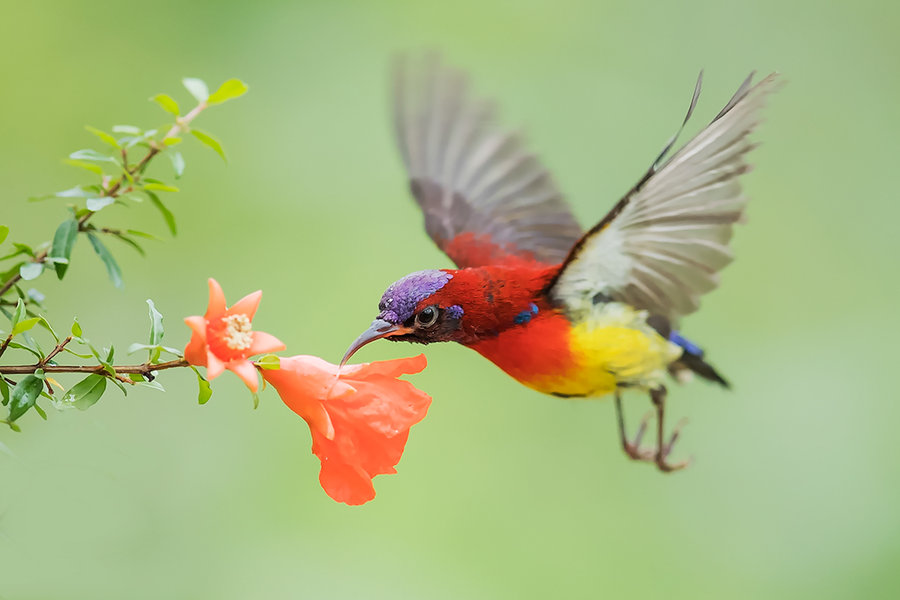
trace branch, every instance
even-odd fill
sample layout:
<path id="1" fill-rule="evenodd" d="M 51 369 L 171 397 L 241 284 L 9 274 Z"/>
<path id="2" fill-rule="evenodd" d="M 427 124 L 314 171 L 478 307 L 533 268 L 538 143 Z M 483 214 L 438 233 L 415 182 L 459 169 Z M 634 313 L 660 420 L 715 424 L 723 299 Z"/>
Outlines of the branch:
<path id="1" fill-rule="evenodd" d="M 165 149 L 165 140 L 178 136 L 182 132 L 188 130 L 190 123 L 208 106 L 204 100 L 182 117 L 176 117 L 176 122 L 160 142 L 151 141 L 149 150 L 134 167 L 128 168 L 127 157 L 123 149 L 123 157 L 125 170 L 132 176 L 143 173 L 150 161 Z M 121 193 L 122 186 L 126 179 L 124 173 L 109 187 L 104 186 L 102 196 L 105 197 L 118 198 Z M 20 272 L 16 272 L 13 276 L 0 287 L 0 297 L 6 294 L 21 278 Z M 79 231 L 84 231 L 84 225 L 96 212 L 91 210 L 78 219 Z M 45 249 L 33 257 L 33 262 L 45 263 L 50 249 Z M 131 187 L 127 191 L 131 191 Z"/>
<path id="2" fill-rule="evenodd" d="M 72 373 L 97 374 L 109 377 L 114 376 L 107 371 L 103 365 L 43 365 L 39 363 L 31 365 L 12 365 L 8 366 L 0 365 L 0 374 L 9 375 L 18 375 L 33 374 L 36 370 L 41 369 L 46 373 Z M 155 364 L 145 363 L 137 365 L 126 365 L 112 366 L 117 374 L 138 374 L 153 380 L 152 372 L 182 367 L 189 367 L 190 365 L 184 358 Z"/>

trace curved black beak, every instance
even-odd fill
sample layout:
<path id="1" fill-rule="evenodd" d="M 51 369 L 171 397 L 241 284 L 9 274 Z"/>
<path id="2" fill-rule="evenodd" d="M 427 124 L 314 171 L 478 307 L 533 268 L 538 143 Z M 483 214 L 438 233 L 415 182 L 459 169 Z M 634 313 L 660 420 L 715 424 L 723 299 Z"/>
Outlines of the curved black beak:
<path id="1" fill-rule="evenodd" d="M 406 327 L 401 324 L 392 324 L 384 320 L 376 318 L 367 330 L 360 335 L 349 347 L 341 361 L 340 366 L 344 365 L 354 353 L 367 344 L 373 341 L 384 338 L 408 333 L 412 331 L 411 328 Z"/>

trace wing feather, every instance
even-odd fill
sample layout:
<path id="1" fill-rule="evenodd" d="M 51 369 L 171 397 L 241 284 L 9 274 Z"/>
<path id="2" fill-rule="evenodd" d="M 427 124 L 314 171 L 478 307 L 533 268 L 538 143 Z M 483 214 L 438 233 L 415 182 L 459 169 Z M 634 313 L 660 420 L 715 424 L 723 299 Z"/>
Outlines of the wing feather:
<path id="1" fill-rule="evenodd" d="M 741 191 L 740 176 L 751 170 L 744 158 L 755 146 L 748 137 L 760 123 L 760 113 L 768 96 L 779 85 L 775 73 L 751 87 L 752 73 L 711 123 L 667 160 L 663 161 L 678 135 L 672 138 L 641 180 L 612 210 L 605 218 L 581 238 L 573 248 L 548 293 L 571 312 L 587 311 L 595 298 L 614 298 L 673 321 L 698 309 L 700 296 L 718 286 L 718 272 L 734 259 L 728 245 L 735 224 L 743 219 L 747 198 Z M 702 78 L 701 72 L 685 122 L 696 105 Z"/>
<path id="2" fill-rule="evenodd" d="M 436 243 L 461 267 L 523 259 L 552 264 L 561 263 L 582 232 L 549 173 L 535 156 L 527 151 L 520 136 L 496 126 L 492 104 L 469 97 L 467 80 L 460 72 L 442 65 L 437 56 L 429 55 L 418 60 L 402 59 L 395 65 L 393 76 L 393 108 L 395 135 L 402 160 L 409 174 L 411 192 L 424 213 L 426 230 Z"/>

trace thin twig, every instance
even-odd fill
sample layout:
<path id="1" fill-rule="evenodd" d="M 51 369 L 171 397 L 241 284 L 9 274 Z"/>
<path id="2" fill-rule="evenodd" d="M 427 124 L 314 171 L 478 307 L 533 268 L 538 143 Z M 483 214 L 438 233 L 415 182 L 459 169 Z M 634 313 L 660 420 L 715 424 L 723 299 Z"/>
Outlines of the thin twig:
<path id="1" fill-rule="evenodd" d="M 44 359 L 39 363 L 42 367 L 46 365 L 51 359 L 64 349 L 67 344 L 73 340 L 72 336 L 67 336 L 62 342 L 58 343 L 54 349 L 50 351 Z"/>
<path id="2" fill-rule="evenodd" d="M 108 376 L 112 376 L 103 365 L 42 365 L 39 363 L 31 365 L 0 365 L 0 374 L 11 375 L 33 374 L 36 370 L 41 369 L 46 373 L 74 373 L 97 374 Z M 178 359 L 156 364 L 146 363 L 135 365 L 125 365 L 113 366 L 117 379 L 119 374 L 137 374 L 148 377 L 152 372 L 182 367 L 187 367 L 191 365 L 184 359 Z"/>
<path id="3" fill-rule="evenodd" d="M 11 333 L 3 342 L 0 346 L 0 356 L 2 356 L 11 342 L 13 338 L 13 334 Z"/>

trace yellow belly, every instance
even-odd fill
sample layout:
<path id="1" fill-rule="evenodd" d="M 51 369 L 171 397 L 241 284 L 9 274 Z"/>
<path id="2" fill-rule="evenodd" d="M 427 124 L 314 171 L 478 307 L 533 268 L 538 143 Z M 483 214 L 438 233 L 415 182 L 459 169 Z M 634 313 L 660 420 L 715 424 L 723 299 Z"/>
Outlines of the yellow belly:
<path id="1" fill-rule="evenodd" d="M 564 372 L 530 381 L 525 384 L 541 392 L 567 396 L 602 396 L 613 392 L 620 385 L 643 388 L 655 387 L 663 382 L 667 365 L 681 356 L 681 349 L 661 336 L 646 324 L 646 313 L 621 304 L 616 303 L 607 306 L 571 328 L 569 335 L 569 344 L 572 360 L 571 367 Z"/>

